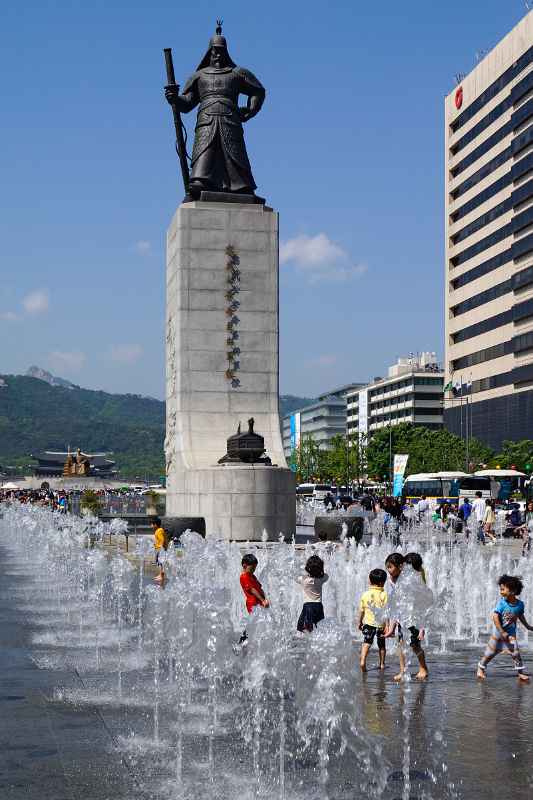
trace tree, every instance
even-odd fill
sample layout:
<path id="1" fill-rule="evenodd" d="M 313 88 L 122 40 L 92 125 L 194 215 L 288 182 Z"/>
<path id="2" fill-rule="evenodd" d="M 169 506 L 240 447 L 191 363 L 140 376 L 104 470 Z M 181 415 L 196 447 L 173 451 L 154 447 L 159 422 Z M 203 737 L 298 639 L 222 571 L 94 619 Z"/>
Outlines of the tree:
<path id="1" fill-rule="evenodd" d="M 396 453 L 409 454 L 408 473 L 451 471 L 466 471 L 467 462 L 466 441 L 443 428 L 434 430 L 408 423 L 402 423 L 398 425 L 381 429 L 372 435 L 366 451 L 369 476 L 382 479 L 390 473 L 390 457 Z M 492 450 L 474 438 L 469 442 L 469 453 L 470 463 L 467 468 L 476 468 L 490 459 Z"/>
<path id="2" fill-rule="evenodd" d="M 80 508 L 93 516 L 98 516 L 101 510 L 101 504 L 98 496 L 95 491 L 88 489 L 82 492 L 80 500 Z"/>
<path id="3" fill-rule="evenodd" d="M 323 468 L 323 453 L 319 445 L 311 434 L 305 434 L 301 436 L 299 444 L 293 451 L 290 458 L 290 463 L 291 467 L 296 473 L 297 483 L 310 482 L 315 478 L 319 481 Z"/>
<path id="4" fill-rule="evenodd" d="M 488 461 L 490 467 L 494 467 L 498 466 L 504 469 L 509 469 L 514 468 L 527 474 L 530 475 L 533 470 L 533 440 L 525 439 L 517 442 L 505 440 L 502 446 L 502 451 Z"/>

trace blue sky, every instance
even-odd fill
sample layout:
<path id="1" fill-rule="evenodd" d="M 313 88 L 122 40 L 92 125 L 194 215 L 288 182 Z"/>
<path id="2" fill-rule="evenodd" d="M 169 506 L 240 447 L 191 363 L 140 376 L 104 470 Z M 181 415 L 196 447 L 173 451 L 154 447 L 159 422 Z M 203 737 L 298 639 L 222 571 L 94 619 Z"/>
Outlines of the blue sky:
<path id="1" fill-rule="evenodd" d="M 3 5 L 0 65 L 2 80 L 0 263 L 0 373 L 20 373 L 35 363 L 86 387 L 164 397 L 164 242 L 166 227 L 182 195 L 174 150 L 171 113 L 161 94 L 165 80 L 162 48 L 172 46 L 177 79 L 183 83 L 205 51 L 217 15 L 222 16 L 232 58 L 258 75 L 268 90 L 262 113 L 246 127 L 247 144 L 259 192 L 280 212 L 282 259 L 280 287 L 280 391 L 311 396 L 336 385 L 379 374 L 399 356 L 418 349 L 442 352 L 443 276 L 443 98 L 453 87 L 455 74 L 473 69 L 477 53 L 492 48 L 526 13 L 524 0 L 486 0 L 390 3 L 248 2 L 137 2 L 36 1 Z"/>

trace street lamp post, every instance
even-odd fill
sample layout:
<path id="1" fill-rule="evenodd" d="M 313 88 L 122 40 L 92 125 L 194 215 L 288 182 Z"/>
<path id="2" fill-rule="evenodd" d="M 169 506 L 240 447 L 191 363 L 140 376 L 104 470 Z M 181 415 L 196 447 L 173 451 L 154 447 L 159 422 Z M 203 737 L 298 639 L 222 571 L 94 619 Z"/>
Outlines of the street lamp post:
<path id="1" fill-rule="evenodd" d="M 392 478 L 393 470 L 392 447 L 392 426 L 389 419 L 389 492 L 392 496 L 392 482 L 393 484 Z"/>

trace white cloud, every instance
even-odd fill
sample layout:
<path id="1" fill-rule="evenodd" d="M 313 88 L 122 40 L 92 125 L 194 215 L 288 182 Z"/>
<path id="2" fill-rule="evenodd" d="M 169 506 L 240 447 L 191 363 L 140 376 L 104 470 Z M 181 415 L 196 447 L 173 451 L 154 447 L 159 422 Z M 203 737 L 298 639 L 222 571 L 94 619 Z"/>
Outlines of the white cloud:
<path id="1" fill-rule="evenodd" d="M 151 253 L 152 247 L 150 242 L 146 240 L 139 240 L 134 244 L 134 249 L 138 254 L 142 255 L 146 255 Z"/>
<path id="2" fill-rule="evenodd" d="M 115 345 L 110 348 L 109 355 L 110 359 L 116 363 L 131 364 L 137 362 L 143 353 L 143 348 L 138 344 L 125 344 L 123 345 Z"/>
<path id="3" fill-rule="evenodd" d="M 45 289 L 40 289 L 32 292 L 25 297 L 24 298 L 22 304 L 25 310 L 29 314 L 35 314 L 42 313 L 48 310 L 49 306 L 49 292 Z"/>
<path id="4" fill-rule="evenodd" d="M 0 320 L 10 322 L 19 320 L 19 315 L 14 312 L 10 311 L 5 311 L 7 312 L 0 312 Z"/>
<path id="5" fill-rule="evenodd" d="M 79 372 L 85 363 L 86 359 L 85 354 L 79 351 L 64 352 L 60 351 L 53 351 L 48 356 L 48 362 L 54 370 L 68 372 Z"/>
<path id="6" fill-rule="evenodd" d="M 366 264 L 353 264 L 349 253 L 333 241 L 324 233 L 320 233 L 314 236 L 301 235 L 280 243 L 280 264 L 289 263 L 293 264 L 298 271 L 303 272 L 312 284 L 324 280 L 342 282 L 361 276 L 366 272 L 367 268 Z"/>
<path id="7" fill-rule="evenodd" d="M 306 366 L 319 369 L 328 368 L 334 366 L 338 363 L 338 356 L 334 354 L 324 354 L 306 361 Z"/>
<path id="8" fill-rule="evenodd" d="M 346 257 L 345 251 L 338 245 L 331 241 L 325 233 L 320 233 L 312 237 L 301 235 L 282 243 L 280 247 L 280 263 L 293 262 L 302 267 L 312 267 L 325 264 Z"/>

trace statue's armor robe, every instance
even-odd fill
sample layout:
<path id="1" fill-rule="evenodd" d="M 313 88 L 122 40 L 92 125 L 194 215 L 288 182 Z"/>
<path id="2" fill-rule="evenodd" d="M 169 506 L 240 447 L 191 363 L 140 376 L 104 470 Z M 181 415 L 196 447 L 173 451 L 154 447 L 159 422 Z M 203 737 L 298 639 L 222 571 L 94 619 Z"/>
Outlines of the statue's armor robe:
<path id="1" fill-rule="evenodd" d="M 260 98 L 261 103 L 265 90 L 255 76 L 247 70 L 239 67 L 226 67 L 222 68 L 206 67 L 195 72 L 184 86 L 183 95 L 191 99 L 191 107 L 199 105 L 192 158 L 190 181 L 200 183 L 202 187 L 234 192 L 254 191 L 256 187 L 244 142 L 243 126 L 238 111 L 238 100 L 239 94 Z"/>

